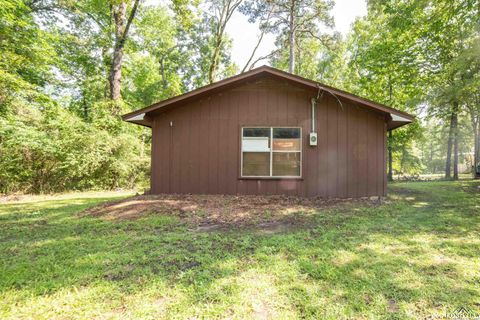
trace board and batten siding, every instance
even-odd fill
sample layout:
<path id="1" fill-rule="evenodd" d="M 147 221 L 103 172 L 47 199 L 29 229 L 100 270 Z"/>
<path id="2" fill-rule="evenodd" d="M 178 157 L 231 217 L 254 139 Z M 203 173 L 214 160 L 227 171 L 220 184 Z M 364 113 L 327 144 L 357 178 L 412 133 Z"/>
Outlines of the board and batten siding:
<path id="1" fill-rule="evenodd" d="M 331 95 L 325 92 L 316 109 L 316 130 L 318 134 L 318 147 L 309 146 L 308 135 L 311 130 L 311 98 L 317 96 L 316 92 L 276 80 L 264 79 L 219 92 L 161 113 L 153 118 L 152 147 L 151 193 L 234 194 L 282 194 L 311 197 L 316 196 L 326 198 L 350 198 L 372 196 L 384 196 L 386 192 L 386 125 L 384 115 L 342 100 L 341 104 Z M 241 128 L 249 126 L 282 127 L 302 127 L 302 167 L 301 178 L 284 179 L 240 178 Z"/>

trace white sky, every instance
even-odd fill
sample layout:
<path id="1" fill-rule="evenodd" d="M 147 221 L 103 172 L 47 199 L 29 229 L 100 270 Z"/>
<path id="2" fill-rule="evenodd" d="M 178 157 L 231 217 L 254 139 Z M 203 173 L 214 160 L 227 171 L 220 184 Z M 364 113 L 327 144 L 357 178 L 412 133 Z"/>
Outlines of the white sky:
<path id="1" fill-rule="evenodd" d="M 249 23 L 247 17 L 237 11 L 232 17 L 227 27 L 226 31 L 233 40 L 232 58 L 239 68 L 243 68 L 257 42 L 259 31 L 258 24 Z M 332 12 L 335 20 L 335 29 L 345 35 L 349 30 L 356 17 L 367 15 L 366 0 L 335 0 L 335 5 Z M 274 37 L 271 35 L 265 35 L 255 57 L 263 56 L 271 52 L 274 48 Z M 165 4 L 166 0 L 145 0 L 146 5 L 157 5 L 161 3 Z M 257 66 L 268 63 L 263 61 L 257 64 Z"/>

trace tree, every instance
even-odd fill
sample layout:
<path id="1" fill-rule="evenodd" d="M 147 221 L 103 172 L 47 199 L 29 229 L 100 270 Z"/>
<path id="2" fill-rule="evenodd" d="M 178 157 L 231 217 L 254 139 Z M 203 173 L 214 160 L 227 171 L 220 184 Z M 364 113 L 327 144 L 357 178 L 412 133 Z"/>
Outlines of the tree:
<path id="1" fill-rule="evenodd" d="M 462 91 L 462 97 L 465 101 L 467 111 L 470 117 L 472 131 L 474 139 L 474 148 L 473 158 L 474 174 L 476 178 L 480 178 L 480 93 L 478 89 L 480 86 L 480 60 L 477 56 L 476 52 L 480 49 L 480 38 L 477 38 L 477 40 L 470 50 L 465 52 L 465 56 L 461 59 L 465 62 L 464 66 L 469 69 L 465 73 L 465 84 Z"/>
<path id="2" fill-rule="evenodd" d="M 62 2 L 43 0 L 30 1 L 3 1 L 0 11 L 0 44 L 2 55 L 0 62 L 0 171 L 0 192 L 32 192 L 36 193 L 93 188 L 112 188 L 122 186 L 132 186 L 143 181 L 148 173 L 148 153 L 143 151 L 143 145 L 134 141 L 144 136 L 141 129 L 126 125 L 113 113 L 116 109 L 103 101 L 108 95 L 108 74 L 110 42 L 109 9 L 103 1 L 90 1 Z"/>
<path id="3" fill-rule="evenodd" d="M 246 2 L 242 8 L 242 12 L 249 16 L 251 21 L 261 21 L 260 27 L 265 31 L 269 33 L 273 33 L 277 35 L 277 39 L 276 43 L 278 48 L 288 48 L 288 70 L 292 73 L 296 72 L 296 58 L 298 54 L 300 42 L 304 39 L 309 38 L 313 38 L 319 41 L 324 45 L 328 45 L 331 36 L 325 33 L 321 32 L 320 27 L 333 28 L 333 20 L 329 13 L 333 6 L 333 2 L 322 0 L 284 0 L 260 1 L 252 0 Z M 274 53 L 283 51 L 279 50 Z"/>
<path id="4" fill-rule="evenodd" d="M 473 167 L 474 165 L 473 171 L 475 178 L 480 178 L 480 97 L 477 93 L 472 104 L 467 105 L 471 119 L 472 129 L 474 137 L 474 148 Z"/>
<path id="5" fill-rule="evenodd" d="M 422 93 L 421 89 L 424 83 L 420 73 L 415 63 L 416 59 L 416 53 L 413 49 L 418 38 L 415 30 L 410 29 L 414 16 L 405 16 L 403 20 L 396 22 L 396 16 L 389 13 L 384 7 L 370 4 L 368 16 L 356 21 L 348 40 L 346 59 L 349 59 L 348 66 L 349 70 L 345 79 L 345 85 L 347 89 L 360 95 L 415 114 L 418 102 L 422 100 Z M 407 162 L 401 159 L 412 159 L 407 163 L 412 164 L 409 169 L 417 169 L 418 160 L 412 161 L 416 157 L 411 156 L 413 145 L 412 140 L 419 135 L 421 131 L 418 123 L 388 133 L 387 150 L 388 157 L 387 168 L 387 180 L 393 180 L 394 166 L 405 171 Z M 399 156 L 399 165 L 395 165 L 394 154 Z"/>
<path id="6" fill-rule="evenodd" d="M 225 36 L 225 29 L 233 14 L 237 9 L 243 0 L 209 0 L 210 11 L 214 13 L 212 17 L 212 45 L 213 49 L 211 55 L 208 71 L 208 79 L 209 83 L 215 82 L 216 74 L 218 69 L 221 52 L 224 46 Z"/>
<path id="7" fill-rule="evenodd" d="M 415 27 L 421 30 L 421 43 L 426 45 L 419 53 L 423 71 L 429 76 L 432 88 L 431 95 L 436 103 L 431 103 L 430 108 L 432 113 L 449 118 L 449 130 L 445 169 L 445 175 L 447 179 L 451 178 L 451 157 L 453 151 L 453 179 L 458 179 L 459 138 L 459 130 L 458 126 L 459 118 L 465 108 L 465 100 L 462 94 L 469 68 L 465 68 L 464 53 L 471 50 L 472 45 L 478 40 L 478 27 L 480 22 L 478 1 L 474 0 L 436 1 L 423 1 L 417 0 L 414 4 L 423 10 L 422 21 L 418 21 Z"/>
<path id="8" fill-rule="evenodd" d="M 396 65 L 402 69 L 406 67 L 416 72 L 410 77 L 405 78 L 399 83 L 407 83 L 424 89 L 425 94 L 410 92 L 409 95 L 417 100 L 416 106 L 428 106 L 428 115 L 440 118 L 449 128 L 446 151 L 445 174 L 447 178 L 451 177 L 452 158 L 453 154 L 453 178 L 458 179 L 458 167 L 460 136 L 458 123 L 463 120 L 458 117 L 464 116 L 465 104 L 465 98 L 462 94 L 468 75 L 466 66 L 471 65 L 472 61 L 465 63 L 463 52 L 469 51 L 478 36 L 479 16 L 478 1 L 474 0 L 437 1 L 419 0 L 404 2 L 397 2 L 389 0 L 369 1 L 369 14 L 367 20 L 372 22 L 379 18 L 383 18 L 386 22 L 374 25 L 381 35 L 378 42 L 387 44 L 393 40 L 401 45 Z M 384 59 L 389 60 L 393 53 L 386 52 Z M 388 33 L 383 32 L 388 29 Z M 361 32 L 356 35 L 361 36 Z"/>
<path id="9" fill-rule="evenodd" d="M 35 21 L 32 8 L 27 1 L 3 0 L 0 14 L 0 116 L 12 112 L 16 112 L 16 108 L 24 103 L 38 104 L 50 100 L 43 90 L 53 79 L 51 68 L 57 56 L 53 45 L 57 39 L 54 35 L 41 29 Z"/>
<path id="10" fill-rule="evenodd" d="M 134 105 L 147 105 L 183 92 L 187 89 L 182 76 L 182 68 L 190 67 L 190 56 L 182 50 L 185 43 L 178 41 L 181 28 L 166 7 L 159 7 L 148 6 L 138 11 L 135 28 L 130 41 L 126 48 L 126 54 L 130 56 L 125 67 L 125 80 L 127 84 L 123 90 L 124 99 Z"/>
<path id="11" fill-rule="evenodd" d="M 258 49 L 261 44 L 264 37 L 266 33 L 266 29 L 264 25 L 269 23 L 271 14 L 269 14 L 265 17 L 260 18 L 259 24 L 260 28 L 260 34 L 257 39 L 257 41 L 250 55 L 240 73 L 244 73 L 245 71 L 253 69 L 256 63 L 267 58 L 272 55 L 272 53 L 266 56 L 260 57 L 259 57 L 255 60 L 253 60 Z"/>

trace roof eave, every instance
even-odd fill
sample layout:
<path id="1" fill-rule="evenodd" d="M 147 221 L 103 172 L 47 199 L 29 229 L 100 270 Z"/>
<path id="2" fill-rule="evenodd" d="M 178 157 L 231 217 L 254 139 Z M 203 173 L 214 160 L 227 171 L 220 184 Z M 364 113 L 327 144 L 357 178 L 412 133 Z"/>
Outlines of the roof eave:
<path id="1" fill-rule="evenodd" d="M 413 122 L 412 121 L 406 122 L 397 122 L 391 121 L 387 123 L 387 131 L 391 131 L 392 130 L 397 129 L 404 126 L 409 124 Z"/>
<path id="2" fill-rule="evenodd" d="M 388 131 L 396 129 L 409 124 L 413 122 L 416 118 L 408 114 L 408 118 L 402 115 L 391 113 L 388 121 L 387 122 L 387 129 Z"/>
<path id="3" fill-rule="evenodd" d="M 152 127 L 152 121 L 150 117 L 144 113 L 142 113 L 138 115 L 129 116 L 129 114 L 123 115 L 121 116 L 123 121 L 124 121 L 140 125 L 147 127 Z"/>

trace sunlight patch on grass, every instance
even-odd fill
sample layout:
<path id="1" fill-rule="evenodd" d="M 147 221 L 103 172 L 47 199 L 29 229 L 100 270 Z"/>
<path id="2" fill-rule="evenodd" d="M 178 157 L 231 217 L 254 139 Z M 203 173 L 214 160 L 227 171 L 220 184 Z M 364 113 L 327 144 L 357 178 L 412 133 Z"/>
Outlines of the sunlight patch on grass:
<path id="1" fill-rule="evenodd" d="M 276 319 L 281 318 L 288 319 L 288 301 L 282 296 L 278 292 L 275 285 L 275 280 L 273 276 L 259 272 L 253 269 L 251 269 L 241 274 L 238 278 L 239 285 L 241 289 L 239 296 L 238 304 L 233 309 L 237 317 L 242 317 L 242 313 L 246 312 L 243 316 L 247 318 L 264 319 Z M 235 310 L 239 311 L 244 308 L 244 312 L 235 312 Z"/>
<path id="2" fill-rule="evenodd" d="M 358 259 L 358 255 L 354 253 L 349 251 L 343 250 L 339 250 L 335 255 L 334 259 L 332 261 L 335 265 L 340 266 L 344 266 L 353 262 Z"/>
<path id="3" fill-rule="evenodd" d="M 368 275 L 367 271 L 363 268 L 356 268 L 352 273 L 353 276 L 361 280 L 366 280 L 368 279 Z"/>
<path id="4" fill-rule="evenodd" d="M 7 296 L 14 297 L 8 314 L 13 315 L 10 319 L 28 318 L 39 319 L 55 319 L 66 318 L 73 316 L 79 319 L 84 318 L 84 319 L 97 317 L 111 312 L 112 308 L 116 307 L 116 298 L 123 294 L 113 285 L 103 283 L 96 285 L 91 285 L 87 287 L 76 287 L 60 290 L 53 294 L 25 297 L 17 296 L 18 292 L 13 291 L 9 292 Z M 6 313 L 2 319 L 9 319 Z M 18 303 L 19 299 L 22 303 Z"/>
<path id="5" fill-rule="evenodd" d="M 405 254 L 410 248 L 408 245 L 395 239 L 388 237 L 382 236 L 380 237 L 376 237 L 375 241 L 371 241 L 367 243 L 364 243 L 359 246 L 359 249 L 365 251 L 370 251 L 378 255 L 398 255 Z M 370 238 L 375 238 L 374 236 Z"/>
<path id="6" fill-rule="evenodd" d="M 412 291 L 422 290 L 425 288 L 425 284 L 419 276 L 416 270 L 410 267 L 404 267 L 396 272 L 395 271 L 395 276 L 397 280 L 396 283 L 401 287 L 407 290 Z"/>
<path id="7" fill-rule="evenodd" d="M 80 237 L 68 236 L 61 239 L 44 239 L 36 241 L 30 243 L 29 246 L 33 248 L 40 248 L 44 246 L 51 246 L 56 244 L 57 243 L 62 243 L 62 244 L 70 242 L 76 242 L 80 239 L 78 238 Z"/>
<path id="8" fill-rule="evenodd" d="M 426 207 L 431 203 L 427 202 L 423 201 L 424 202 L 417 202 L 413 204 L 413 207 L 418 208 Z"/>

